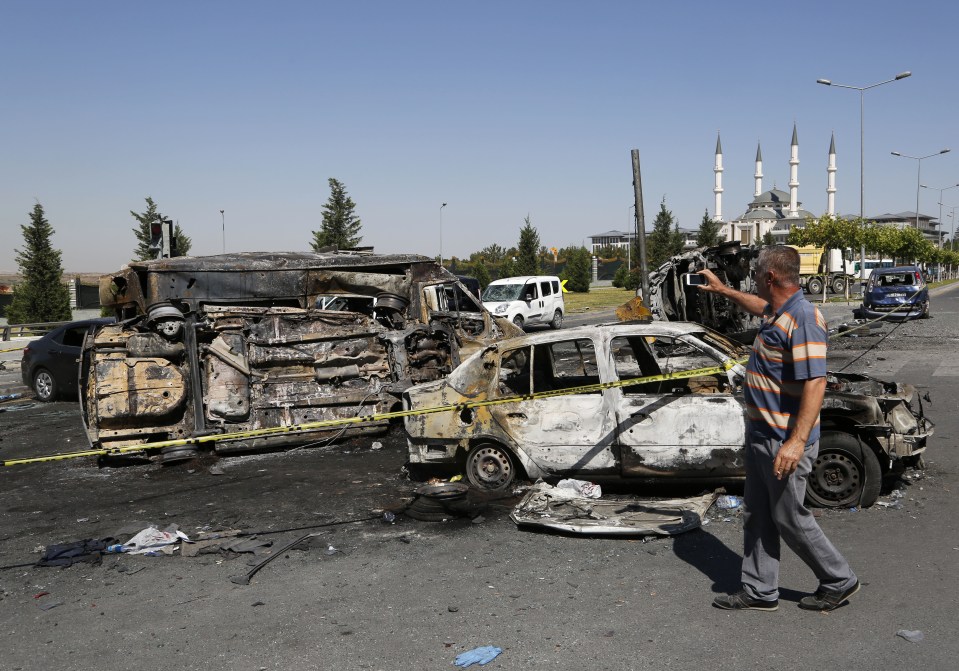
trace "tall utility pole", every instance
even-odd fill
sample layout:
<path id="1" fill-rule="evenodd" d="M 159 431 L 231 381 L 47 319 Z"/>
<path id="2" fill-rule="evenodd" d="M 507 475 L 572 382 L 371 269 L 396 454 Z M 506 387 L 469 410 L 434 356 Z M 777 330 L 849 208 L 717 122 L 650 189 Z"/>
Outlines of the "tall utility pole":
<path id="1" fill-rule="evenodd" d="M 862 87 L 834 83 L 827 79 L 818 79 L 817 83 L 828 86 L 857 90 L 860 95 L 860 221 L 864 221 L 864 105 L 864 91 L 912 76 L 909 70 L 896 75 L 893 79 Z M 863 245 L 860 251 L 860 278 L 863 282 L 866 276 L 865 263 L 865 246 Z"/>
<path id="2" fill-rule="evenodd" d="M 221 215 L 222 233 L 222 252 L 225 253 L 225 218 L 224 209 L 220 209 L 219 211 Z"/>
<path id="3" fill-rule="evenodd" d="M 439 233 L 439 263 L 441 267 L 443 264 L 443 209 L 448 205 L 445 202 L 441 204 L 439 211 L 439 222 L 440 226 Z"/>
<path id="4" fill-rule="evenodd" d="M 638 244 L 640 268 L 642 299 L 645 304 L 649 296 L 649 286 L 645 234 L 645 225 L 639 152 L 639 151 L 634 148 L 631 152 L 636 218 L 636 236 Z"/>

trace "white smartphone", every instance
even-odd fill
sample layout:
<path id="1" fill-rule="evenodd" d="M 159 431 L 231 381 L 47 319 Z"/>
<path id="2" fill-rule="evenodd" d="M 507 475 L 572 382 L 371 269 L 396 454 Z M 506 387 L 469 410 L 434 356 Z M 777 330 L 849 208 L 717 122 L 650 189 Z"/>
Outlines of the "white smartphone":
<path id="1" fill-rule="evenodd" d="M 700 273 L 688 273 L 683 276 L 685 286 L 702 286 L 708 284 L 706 277 Z"/>

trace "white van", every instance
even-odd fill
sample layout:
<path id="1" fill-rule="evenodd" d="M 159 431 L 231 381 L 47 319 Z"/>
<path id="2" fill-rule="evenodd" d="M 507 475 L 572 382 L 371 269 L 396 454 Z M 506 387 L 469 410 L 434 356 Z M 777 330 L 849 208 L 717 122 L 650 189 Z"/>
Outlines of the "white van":
<path id="1" fill-rule="evenodd" d="M 498 279 L 490 283 L 483 292 L 482 297 L 484 307 L 495 316 L 507 318 L 521 328 L 531 324 L 547 324 L 555 330 L 561 327 L 565 311 L 565 307 L 561 283 L 557 276 L 522 276 Z"/>

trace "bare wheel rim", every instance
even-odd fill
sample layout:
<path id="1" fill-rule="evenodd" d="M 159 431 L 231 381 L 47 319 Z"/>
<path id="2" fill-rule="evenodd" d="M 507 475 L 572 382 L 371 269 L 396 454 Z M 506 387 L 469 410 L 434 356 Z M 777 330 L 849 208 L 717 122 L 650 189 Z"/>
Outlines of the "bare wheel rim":
<path id="1" fill-rule="evenodd" d="M 851 505 L 857 503 L 861 495 L 863 483 L 861 465 L 844 452 L 830 451 L 819 455 L 814 463 L 809 481 L 809 485 L 816 497 L 830 505 L 839 506 Z"/>
<path id="2" fill-rule="evenodd" d="M 514 475 L 513 465 L 510 456 L 501 448 L 491 445 L 485 445 L 474 450 L 469 456 L 467 468 L 469 478 L 472 483 L 485 489 L 499 489 L 504 488 L 512 482 Z"/>

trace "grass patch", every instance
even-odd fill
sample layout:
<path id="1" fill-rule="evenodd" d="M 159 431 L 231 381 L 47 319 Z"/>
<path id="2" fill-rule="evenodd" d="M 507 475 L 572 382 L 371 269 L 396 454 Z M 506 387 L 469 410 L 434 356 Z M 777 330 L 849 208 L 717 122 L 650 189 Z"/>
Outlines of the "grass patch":
<path id="1" fill-rule="evenodd" d="M 615 308 L 627 302 L 635 296 L 634 291 L 612 287 L 592 287 L 588 293 L 568 292 L 564 296 L 567 313 L 573 313 L 582 312 L 593 309 L 610 308 Z"/>

